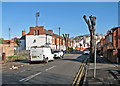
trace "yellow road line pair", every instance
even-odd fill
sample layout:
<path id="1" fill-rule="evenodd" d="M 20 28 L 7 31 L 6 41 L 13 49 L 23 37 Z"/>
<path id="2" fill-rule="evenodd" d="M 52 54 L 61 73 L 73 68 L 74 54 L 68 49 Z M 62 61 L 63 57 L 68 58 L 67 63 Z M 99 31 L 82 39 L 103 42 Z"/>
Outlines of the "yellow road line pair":
<path id="1" fill-rule="evenodd" d="M 72 84 L 72 86 L 74 86 L 76 82 L 76 85 L 77 86 L 78 86 L 80 82 L 83 72 L 85 64 L 86 63 L 82 63 L 82 64 L 74 80 Z M 76 81 L 76 79 L 77 80 L 77 84 Z"/>

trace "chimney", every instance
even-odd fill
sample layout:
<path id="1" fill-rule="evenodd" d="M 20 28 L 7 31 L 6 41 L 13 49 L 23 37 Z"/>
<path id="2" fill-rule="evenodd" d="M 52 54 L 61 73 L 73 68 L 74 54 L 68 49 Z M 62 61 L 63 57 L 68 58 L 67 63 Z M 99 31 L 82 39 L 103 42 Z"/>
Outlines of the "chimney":
<path id="1" fill-rule="evenodd" d="M 109 30 L 107 33 L 108 36 L 109 32 Z"/>
<path id="2" fill-rule="evenodd" d="M 53 34 L 53 30 L 48 30 L 49 33 Z"/>
<path id="3" fill-rule="evenodd" d="M 40 28 L 43 32 L 44 30 L 44 26 L 40 26 Z"/>
<path id="4" fill-rule="evenodd" d="M 22 36 L 26 34 L 26 31 L 24 29 L 22 32 Z"/>

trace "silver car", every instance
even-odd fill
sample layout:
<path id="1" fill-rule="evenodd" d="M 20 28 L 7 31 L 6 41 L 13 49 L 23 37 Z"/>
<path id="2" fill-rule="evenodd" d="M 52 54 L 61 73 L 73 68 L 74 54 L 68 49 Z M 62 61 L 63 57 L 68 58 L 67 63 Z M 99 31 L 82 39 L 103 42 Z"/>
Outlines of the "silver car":
<path id="1" fill-rule="evenodd" d="M 84 50 L 83 54 L 85 54 L 89 55 L 89 50 Z"/>

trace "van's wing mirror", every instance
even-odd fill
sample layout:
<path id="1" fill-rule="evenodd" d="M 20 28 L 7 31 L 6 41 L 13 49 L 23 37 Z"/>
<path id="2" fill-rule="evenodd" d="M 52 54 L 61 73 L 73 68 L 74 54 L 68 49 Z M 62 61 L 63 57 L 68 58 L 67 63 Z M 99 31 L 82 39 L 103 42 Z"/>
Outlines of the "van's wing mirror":
<path id="1" fill-rule="evenodd" d="M 54 54 L 54 52 L 51 48 L 51 53 Z"/>

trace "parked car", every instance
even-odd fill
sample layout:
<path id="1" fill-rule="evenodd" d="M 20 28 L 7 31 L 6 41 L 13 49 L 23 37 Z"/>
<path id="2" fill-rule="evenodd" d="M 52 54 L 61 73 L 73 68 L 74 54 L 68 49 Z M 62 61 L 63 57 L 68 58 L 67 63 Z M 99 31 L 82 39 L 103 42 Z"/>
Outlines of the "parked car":
<path id="1" fill-rule="evenodd" d="M 39 47 L 40 46 L 34 47 L 35 46 L 31 47 L 30 52 L 30 59 L 31 63 L 35 61 L 43 61 L 47 63 L 48 63 L 49 60 L 54 60 L 54 54 L 52 54 L 52 51 L 50 47 L 41 46 Z"/>
<path id="2" fill-rule="evenodd" d="M 84 49 L 83 54 L 89 54 L 89 50 L 85 50 Z"/>
<path id="3" fill-rule="evenodd" d="M 59 50 L 55 50 L 53 51 L 54 55 L 54 58 L 63 58 L 64 54 L 63 55 L 63 51 Z"/>

